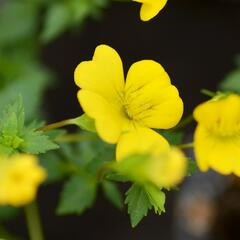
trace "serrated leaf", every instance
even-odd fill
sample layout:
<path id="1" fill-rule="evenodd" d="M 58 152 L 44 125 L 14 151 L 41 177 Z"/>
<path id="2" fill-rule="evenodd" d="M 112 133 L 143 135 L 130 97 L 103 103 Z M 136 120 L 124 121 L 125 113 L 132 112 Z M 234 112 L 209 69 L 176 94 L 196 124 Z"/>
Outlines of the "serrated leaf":
<path id="1" fill-rule="evenodd" d="M 145 190 L 148 196 L 149 200 L 155 211 L 155 213 L 160 215 L 163 212 L 165 212 L 165 206 L 164 208 L 166 198 L 165 195 L 165 193 L 160 189 L 153 185 L 150 184 L 145 186 Z"/>
<path id="2" fill-rule="evenodd" d="M 122 209 L 123 207 L 123 199 L 121 194 L 116 184 L 112 182 L 108 181 L 103 181 L 102 184 L 103 192 L 105 196 L 113 205 L 119 209 Z"/>
<path id="3" fill-rule="evenodd" d="M 7 106 L 3 111 L 1 115 L 0 122 L 0 130 L 3 136 L 14 136 L 21 132 L 24 126 L 24 110 L 22 104 L 22 99 L 23 98 L 19 97 L 11 104 L 7 105 Z"/>
<path id="4" fill-rule="evenodd" d="M 127 191 L 126 196 L 125 203 L 128 204 L 128 212 L 130 215 L 131 223 L 132 227 L 134 227 L 141 221 L 144 216 L 147 216 L 149 208 L 150 209 L 151 209 L 151 205 L 149 201 L 148 196 L 145 191 L 141 186 L 135 184 L 131 186 L 131 188 Z"/>
<path id="5" fill-rule="evenodd" d="M 61 215 L 68 214 L 79 214 L 83 213 L 86 209 L 91 207 L 95 200 L 96 194 L 96 181 L 88 176 L 84 175 L 85 176 L 73 176 L 64 186 L 61 196 L 60 202 L 57 209 L 57 213 Z"/>
<path id="6" fill-rule="evenodd" d="M 96 132 L 95 123 L 93 119 L 89 117 L 85 114 L 84 114 L 79 117 L 75 119 L 74 118 L 74 123 L 82 129 L 85 130 L 93 132 Z"/>
<path id="7" fill-rule="evenodd" d="M 50 150 L 53 150 L 59 148 L 57 144 L 53 143 L 48 136 L 44 135 L 43 132 L 39 131 L 35 131 L 33 130 L 29 132 L 26 132 L 23 137 L 24 141 L 21 145 L 20 150 L 26 153 L 36 154 L 45 153 Z"/>

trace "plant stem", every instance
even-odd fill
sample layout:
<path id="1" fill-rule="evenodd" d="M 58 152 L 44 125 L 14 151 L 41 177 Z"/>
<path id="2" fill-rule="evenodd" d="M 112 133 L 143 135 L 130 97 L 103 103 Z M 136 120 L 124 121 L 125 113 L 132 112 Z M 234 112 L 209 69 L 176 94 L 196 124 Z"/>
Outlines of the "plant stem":
<path id="1" fill-rule="evenodd" d="M 76 142 L 80 141 L 87 140 L 97 139 L 97 136 L 94 134 L 67 134 L 65 135 L 59 136 L 53 140 L 57 141 L 55 142 Z"/>
<path id="2" fill-rule="evenodd" d="M 28 228 L 29 236 L 31 240 L 44 240 L 40 219 L 38 207 L 36 202 L 33 202 L 32 204 L 26 205 L 24 209 L 25 211 L 26 220 Z"/>
<path id="3" fill-rule="evenodd" d="M 187 144 L 183 144 L 177 145 L 178 148 L 185 149 L 193 148 L 194 146 L 194 144 L 192 143 L 185 143 Z"/>
<path id="4" fill-rule="evenodd" d="M 54 123 L 47 125 L 36 130 L 41 131 L 47 131 L 56 129 L 69 125 L 74 125 L 75 123 L 75 119 L 69 119 L 65 120 Z"/>
<path id="5" fill-rule="evenodd" d="M 201 92 L 203 94 L 207 96 L 212 97 L 216 96 L 216 92 L 211 91 L 206 89 L 202 89 Z"/>

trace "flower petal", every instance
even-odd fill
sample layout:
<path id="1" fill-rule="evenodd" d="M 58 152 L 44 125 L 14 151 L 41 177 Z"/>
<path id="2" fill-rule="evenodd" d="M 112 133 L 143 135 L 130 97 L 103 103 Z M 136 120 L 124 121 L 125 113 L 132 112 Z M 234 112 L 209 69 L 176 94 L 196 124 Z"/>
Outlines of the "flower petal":
<path id="1" fill-rule="evenodd" d="M 117 110 L 114 105 L 112 105 L 102 97 L 99 95 L 90 91 L 84 90 L 80 90 L 78 93 L 78 98 L 81 105 L 84 111 L 87 115 L 95 120 L 96 129 L 101 138 L 105 141 L 109 143 L 116 143 L 121 133 L 123 124 L 126 120 L 120 111 L 117 111 Z"/>
<path id="2" fill-rule="evenodd" d="M 196 120 L 198 122 L 214 132 L 223 135 L 230 135 L 239 132 L 240 126 L 240 96 L 235 94 L 231 94 L 231 95 L 224 97 L 220 99 L 213 99 L 204 103 L 200 104 L 194 111 L 194 117 Z"/>
<path id="3" fill-rule="evenodd" d="M 116 156 L 117 160 L 120 160 L 130 155 L 135 154 L 140 154 L 149 153 L 155 155 L 157 155 L 169 149 L 169 144 L 166 139 L 159 134 L 154 131 L 150 129 L 138 126 L 135 126 L 134 130 L 131 130 L 122 134 L 118 142 L 116 152 Z"/>
<path id="4" fill-rule="evenodd" d="M 183 103 L 180 97 L 177 89 L 171 84 L 170 79 L 168 75 L 164 70 L 162 66 L 158 63 L 150 60 L 143 60 L 132 65 L 128 73 L 127 78 L 125 89 L 125 99 L 127 106 L 128 110 L 128 114 L 135 120 L 139 122 L 143 125 L 147 127 L 153 128 L 168 129 L 174 127 L 178 123 L 182 116 L 183 112 Z"/>
<path id="5" fill-rule="evenodd" d="M 103 97 L 108 101 L 118 102 L 122 95 L 124 87 L 124 76 L 122 62 L 117 52 L 112 48 L 106 45 L 101 45 L 96 48 L 92 61 L 85 61 L 80 63 L 77 67 L 74 74 L 75 83 L 82 89 L 91 91 L 96 93 Z"/>
<path id="6" fill-rule="evenodd" d="M 234 138 L 228 137 L 218 137 L 212 134 L 202 125 L 198 125 L 197 130 L 196 128 L 194 139 L 195 151 L 196 159 L 200 169 L 203 171 L 207 171 L 209 167 L 220 173 L 225 175 L 229 174 L 234 173 L 240 177 L 240 136 L 232 137 Z"/>
<path id="7" fill-rule="evenodd" d="M 137 2 L 143 3 L 141 8 L 140 15 L 142 21 L 148 21 L 154 17 L 163 9 L 167 2 L 167 0 L 133 0 Z"/>

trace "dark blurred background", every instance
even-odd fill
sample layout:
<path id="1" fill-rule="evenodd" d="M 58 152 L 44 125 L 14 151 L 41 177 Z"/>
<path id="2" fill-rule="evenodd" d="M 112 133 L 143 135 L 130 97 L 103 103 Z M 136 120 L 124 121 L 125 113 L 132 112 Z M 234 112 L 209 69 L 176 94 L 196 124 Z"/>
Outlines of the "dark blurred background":
<path id="1" fill-rule="evenodd" d="M 200 89 L 205 88 L 215 91 L 219 82 L 223 79 L 225 75 L 235 67 L 234 60 L 240 51 L 240 0 L 170 0 L 166 8 L 152 21 L 145 23 L 139 20 L 139 5 L 135 3 L 114 3 L 104 11 L 103 17 L 100 21 L 88 20 L 80 32 L 68 32 L 44 47 L 41 55 L 44 63 L 52 69 L 57 77 L 57 83 L 46 92 L 44 107 L 49 121 L 56 121 L 80 115 L 81 110 L 76 98 L 77 89 L 73 80 L 73 72 L 78 63 L 87 59 L 91 59 L 96 46 L 103 43 L 111 46 L 119 52 L 122 58 L 126 72 L 133 62 L 144 59 L 152 59 L 161 63 L 169 74 L 173 82 L 179 89 L 185 104 L 185 115 L 190 114 L 195 105 L 208 98 L 200 93 Z M 79 239 L 130 240 L 173 240 L 175 234 L 179 231 L 178 239 L 186 240 L 191 239 L 238 239 L 237 227 L 240 217 L 238 205 L 235 210 L 231 210 L 235 215 L 230 215 L 229 228 L 221 215 L 221 223 L 215 222 L 215 226 L 225 232 L 221 234 L 208 234 L 204 238 L 198 237 L 180 238 L 181 230 L 177 230 L 173 217 L 177 214 L 176 205 L 179 200 L 178 191 L 167 193 L 166 213 L 161 216 L 151 214 L 146 218 L 133 230 L 130 226 L 126 211 L 120 212 L 108 203 L 100 194 L 95 206 L 79 217 L 55 217 L 54 213 L 60 189 L 59 184 L 48 187 L 44 187 L 40 192 L 40 205 L 44 228 L 48 240 L 59 239 L 68 239 L 75 240 Z M 227 189 L 221 191 L 221 196 L 216 197 L 216 208 L 219 216 L 219 207 L 226 209 L 225 200 L 225 191 L 231 191 Z M 18 224 L 20 220 L 10 226 L 15 232 L 25 233 L 25 229 L 19 229 Z M 201 177 L 196 180 L 195 189 L 201 186 Z M 234 206 L 231 203 L 228 207 Z M 187 203 L 184 207 L 188 208 Z"/>

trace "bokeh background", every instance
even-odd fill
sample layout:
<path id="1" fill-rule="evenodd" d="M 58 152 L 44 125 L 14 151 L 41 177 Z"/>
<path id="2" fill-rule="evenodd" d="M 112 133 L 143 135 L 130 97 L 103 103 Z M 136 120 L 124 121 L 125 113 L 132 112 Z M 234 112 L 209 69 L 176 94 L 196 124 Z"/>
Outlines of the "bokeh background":
<path id="1" fill-rule="evenodd" d="M 58 33 L 44 32 L 38 37 L 44 24 L 44 12 L 49 7 L 47 3 L 38 14 L 38 18 L 32 26 L 26 26 L 19 30 L 17 42 L 12 40 L 11 26 L 15 13 L 4 16 L 4 6 L 7 1 L 0 1 L 0 10 L 0 58 L 0 85 L 3 93 L 8 87 L 10 94 L 6 96 L 0 92 L 0 107 L 4 105 L 17 91 L 19 84 L 13 79 L 21 77 L 21 73 L 28 78 L 24 91 L 27 91 L 25 102 L 34 102 L 38 94 L 42 95 L 44 100 L 36 103 L 37 108 L 49 122 L 53 122 L 80 115 L 81 110 L 76 98 L 77 89 L 73 80 L 73 72 L 78 63 L 87 59 L 91 59 L 95 47 L 100 44 L 108 44 L 114 48 L 120 53 L 126 71 L 133 62 L 144 59 L 152 59 L 161 63 L 170 75 L 173 83 L 179 88 L 181 96 L 185 103 L 185 115 L 190 114 L 195 105 L 208 98 L 199 92 L 203 88 L 217 90 L 220 82 L 234 72 L 238 71 L 240 47 L 240 0 L 170 0 L 166 8 L 152 21 L 145 23 L 139 20 L 139 4 L 118 1 L 100 5 L 101 15 L 97 19 L 85 14 L 81 21 L 73 26 L 60 29 Z M 238 239 L 238 224 L 240 217 L 239 192 L 239 184 L 237 180 L 223 178 L 213 173 L 209 173 L 208 177 L 197 174 L 183 184 L 182 191 L 170 191 L 167 195 L 166 213 L 161 216 L 151 214 L 142 221 L 135 229 L 131 228 L 126 210 L 121 212 L 108 203 L 100 192 L 95 206 L 80 216 L 56 217 L 55 210 L 61 188 L 60 184 L 45 186 L 39 191 L 40 207 L 44 230 L 47 240 L 59 239 L 76 239 L 156 240 L 160 239 L 164 240 L 225 239 Z M 9 229 L 13 232 L 27 237 L 21 214 L 17 219 L 6 223 Z M 59 14 L 53 23 L 57 25 L 64 19 L 64 15 Z M 192 127 L 187 130 L 186 139 L 191 139 Z M 29 105 L 29 120 L 34 114 Z M 43 92 L 32 92 L 36 88 L 43 88 Z M 49 83 L 51 79 L 55 79 L 46 87 L 42 82 Z M 98 16 L 100 12 L 96 11 L 91 15 Z M 23 18 L 30 14 L 23 11 Z M 189 221 L 195 224 L 181 224 Z M 124 191 L 126 186 L 121 186 Z"/>

